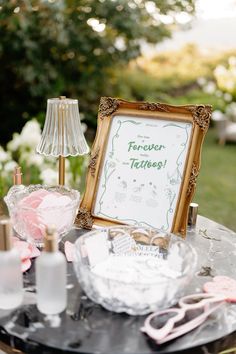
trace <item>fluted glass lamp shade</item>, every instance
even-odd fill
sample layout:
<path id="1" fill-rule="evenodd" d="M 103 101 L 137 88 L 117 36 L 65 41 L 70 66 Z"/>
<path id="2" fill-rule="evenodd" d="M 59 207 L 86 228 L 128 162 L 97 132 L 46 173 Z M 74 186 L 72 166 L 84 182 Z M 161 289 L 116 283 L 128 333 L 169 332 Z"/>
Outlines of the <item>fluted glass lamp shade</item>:
<path id="1" fill-rule="evenodd" d="M 47 109 L 45 123 L 41 139 L 36 150 L 37 152 L 46 156 L 52 156 L 56 157 L 60 156 L 64 157 L 69 156 L 74 156 L 87 154 L 89 152 L 89 148 L 86 142 L 83 132 L 80 120 L 78 104 L 78 100 L 74 99 L 69 99 L 62 97 L 61 99 L 57 98 L 47 99 Z"/>

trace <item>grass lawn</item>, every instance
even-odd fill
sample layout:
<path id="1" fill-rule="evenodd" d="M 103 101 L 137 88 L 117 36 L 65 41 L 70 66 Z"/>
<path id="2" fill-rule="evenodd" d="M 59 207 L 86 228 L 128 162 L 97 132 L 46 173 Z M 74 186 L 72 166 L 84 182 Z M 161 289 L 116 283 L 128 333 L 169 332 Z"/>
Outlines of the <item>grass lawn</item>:
<path id="1" fill-rule="evenodd" d="M 199 214 L 210 218 L 226 226 L 235 231 L 236 231 L 236 144 L 226 144 L 224 147 L 217 144 L 215 131 L 212 127 L 208 132 L 203 146 L 201 168 L 197 183 L 197 189 L 193 200 L 199 204 Z"/>

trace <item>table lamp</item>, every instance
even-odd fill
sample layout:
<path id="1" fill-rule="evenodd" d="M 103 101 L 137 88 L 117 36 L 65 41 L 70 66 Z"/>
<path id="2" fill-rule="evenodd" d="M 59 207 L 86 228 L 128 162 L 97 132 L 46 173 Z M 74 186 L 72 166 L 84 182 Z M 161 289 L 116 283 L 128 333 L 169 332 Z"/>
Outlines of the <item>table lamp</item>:
<path id="1" fill-rule="evenodd" d="M 40 141 L 36 149 L 37 152 L 46 156 L 50 156 L 59 157 L 59 185 L 65 185 L 65 157 L 70 156 L 75 156 L 87 154 L 89 152 L 89 148 L 86 142 L 82 129 L 79 113 L 78 100 L 76 99 L 69 99 L 64 96 L 57 98 L 47 99 L 47 109 L 44 127 Z"/>

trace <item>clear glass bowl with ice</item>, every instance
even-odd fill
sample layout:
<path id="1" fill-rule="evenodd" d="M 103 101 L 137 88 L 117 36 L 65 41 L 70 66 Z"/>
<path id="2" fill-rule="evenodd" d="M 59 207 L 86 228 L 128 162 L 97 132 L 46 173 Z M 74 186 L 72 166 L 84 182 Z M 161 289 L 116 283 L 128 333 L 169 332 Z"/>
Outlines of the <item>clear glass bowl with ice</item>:
<path id="1" fill-rule="evenodd" d="M 80 199 L 80 194 L 78 191 L 62 186 L 30 185 L 26 187 L 8 195 L 4 199 L 7 205 L 14 229 L 20 238 L 32 243 L 39 247 L 43 247 L 43 240 L 46 225 L 55 225 L 59 236 L 59 240 L 72 228 L 75 218 Z"/>
<path id="2" fill-rule="evenodd" d="M 79 282 L 88 297 L 105 308 L 115 312 L 125 312 L 131 315 L 143 315 L 159 309 L 163 309 L 175 304 L 185 292 L 188 284 L 191 280 L 195 270 L 197 259 L 195 251 L 188 243 L 175 235 L 146 227 L 126 226 L 118 226 L 99 229 L 86 233 L 76 241 L 75 246 L 74 268 Z"/>

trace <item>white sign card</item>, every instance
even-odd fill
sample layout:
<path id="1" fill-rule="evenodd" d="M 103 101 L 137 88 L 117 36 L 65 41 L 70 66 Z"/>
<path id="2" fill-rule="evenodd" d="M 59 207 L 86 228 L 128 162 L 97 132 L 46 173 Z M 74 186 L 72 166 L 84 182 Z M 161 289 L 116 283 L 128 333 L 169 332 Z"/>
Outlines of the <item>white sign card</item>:
<path id="1" fill-rule="evenodd" d="M 187 156 L 191 139 L 191 135 L 193 126 L 191 122 L 169 120 L 165 119 L 155 119 L 148 117 L 132 117 L 132 115 L 113 115 L 106 148 L 104 155 L 92 214 L 96 217 L 119 221 L 123 223 L 154 227 L 170 232 L 179 195 Z"/>

